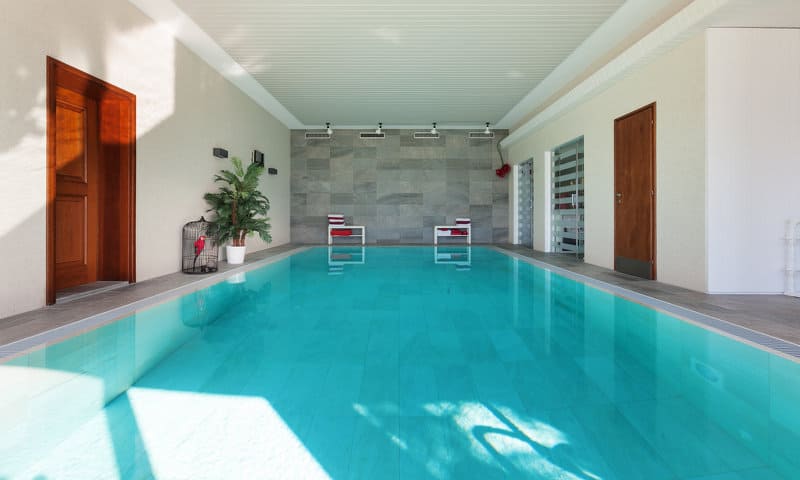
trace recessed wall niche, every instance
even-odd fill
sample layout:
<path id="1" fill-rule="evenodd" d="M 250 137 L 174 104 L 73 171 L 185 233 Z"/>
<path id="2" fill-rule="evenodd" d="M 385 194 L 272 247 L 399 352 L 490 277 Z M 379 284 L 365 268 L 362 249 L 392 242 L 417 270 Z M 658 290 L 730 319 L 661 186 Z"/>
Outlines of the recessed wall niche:
<path id="1" fill-rule="evenodd" d="M 496 146 L 509 132 L 495 129 L 495 139 L 468 139 L 465 130 L 440 130 L 440 139 L 413 139 L 413 130 L 385 130 L 387 138 L 378 140 L 360 139 L 358 130 L 335 130 L 331 139 L 319 140 L 305 139 L 305 130 L 293 130 L 291 134 L 291 241 L 302 244 L 326 243 L 327 213 L 343 213 L 348 223 L 366 226 L 368 243 L 433 243 L 433 226 L 453 223 L 456 217 L 471 217 L 473 226 L 473 243 L 508 243 L 509 219 L 509 177 L 500 180 L 493 171 L 501 164 Z"/>

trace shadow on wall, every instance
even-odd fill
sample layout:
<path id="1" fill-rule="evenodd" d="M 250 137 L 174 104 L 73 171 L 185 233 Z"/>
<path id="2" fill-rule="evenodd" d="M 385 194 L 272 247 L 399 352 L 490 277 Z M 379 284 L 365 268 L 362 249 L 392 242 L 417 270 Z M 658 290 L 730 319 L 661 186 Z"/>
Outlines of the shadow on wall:
<path id="1" fill-rule="evenodd" d="M 0 250 L 16 253 L 5 258 L 0 282 L 0 318 L 43 306 L 45 293 L 46 149 L 47 133 L 46 54 L 137 94 L 137 107 L 138 239 L 140 258 L 155 250 L 167 252 L 156 260 L 171 260 L 168 271 L 180 270 L 180 230 L 184 222 L 201 216 L 206 207 L 201 194 L 213 188 L 212 175 L 221 165 L 210 158 L 211 147 L 217 140 L 230 138 L 235 122 L 222 122 L 212 116 L 197 115 L 197 97 L 227 81 L 210 71 L 196 79 L 177 66 L 202 62 L 142 16 L 136 17 L 114 2 L 93 3 L 90 7 L 103 32 L 96 38 L 67 12 L 49 12 L 45 18 L 63 18 L 37 28 L 12 22 L 12 28 L 0 31 L 0 44 L 14 46 L 17 64 L 1 73 L 0 82 L 5 92 L 0 100 L 0 187 L 4 200 L 0 205 Z M 81 414 L 68 422 L 43 416 L 22 428 L 63 433 L 62 439 L 98 421 L 96 413 L 107 402 L 122 394 L 131 384 L 118 377 L 119 361 L 134 362 L 133 345 L 105 344 L 91 335 L 85 350 L 75 360 L 82 369 L 88 358 L 96 358 L 98 370 L 67 377 L 59 389 L 86 388 L 85 403 L 70 407 Z M 133 409 L 123 394 L 97 428 L 106 429 L 118 476 L 131 475 L 126 466 L 136 463 L 135 476 L 153 476 Z M 3 388 L 24 392 L 35 368 L 22 376 L 3 375 Z M 56 349 L 41 354 L 43 366 L 55 364 L 70 372 Z M 104 356 L 97 357 L 97 352 L 105 348 L 117 359 L 103 367 Z M 231 98 L 213 98 L 206 99 L 211 111 Z M 42 9 L 70 9 L 74 6 L 39 2 Z M 215 138 L 195 138 L 194 131 L 216 132 Z M 39 371 L 53 381 L 62 382 L 50 369 Z M 207 165 L 199 169 L 194 159 L 208 159 Z M 29 12 L 20 15 L 20 21 L 38 9 L 29 5 Z M 24 32 L 32 27 L 30 42 Z M 34 478 L 49 478 L 32 471 Z M 16 453 L 2 458 L 22 457 Z M 129 62 L 140 67 L 121 66 Z"/>
<path id="2" fill-rule="evenodd" d="M 382 140 L 361 139 L 357 130 L 336 130 L 331 140 L 306 140 L 304 131 L 294 130 L 291 134 L 291 222 L 292 242 L 310 244 L 326 243 L 327 213 L 345 214 L 347 223 L 366 226 L 368 243 L 433 243 L 433 226 L 453 224 L 456 217 L 471 217 L 473 227 L 473 243 L 507 243 L 509 233 L 509 178 L 498 178 L 494 171 L 501 161 L 495 145 L 507 135 L 507 131 L 496 131 L 494 140 L 469 140 L 465 130 L 441 130 L 439 140 L 413 139 L 413 130 L 385 130 L 386 138 Z"/>
<path id="3" fill-rule="evenodd" d="M 8 53 L 10 68 L 0 72 L 0 90 L 5 92 L 0 99 L 0 152 L 0 249 L 15 253 L 3 259 L 3 273 L 0 277 L 0 318 L 41 307 L 45 302 L 46 164 L 46 54 L 137 95 L 137 278 L 140 280 L 180 270 L 180 229 L 185 222 L 199 218 L 207 210 L 201 194 L 214 188 L 212 174 L 228 164 L 211 157 L 212 146 L 240 147 L 245 152 L 232 148 L 232 154 L 248 159 L 250 147 L 270 153 L 276 141 L 272 131 L 263 131 L 272 124 L 269 115 L 156 24 L 137 11 L 129 3 L 119 1 L 80 6 L 38 1 L 15 7 L 8 19 L 11 28 L 0 30 L 0 44 L 14 50 Z M 262 188 L 267 194 L 285 219 L 289 209 L 265 185 L 287 179 L 264 178 Z M 254 240 L 250 249 L 264 248 L 262 243 Z M 30 23 L 38 15 L 46 21 Z"/>

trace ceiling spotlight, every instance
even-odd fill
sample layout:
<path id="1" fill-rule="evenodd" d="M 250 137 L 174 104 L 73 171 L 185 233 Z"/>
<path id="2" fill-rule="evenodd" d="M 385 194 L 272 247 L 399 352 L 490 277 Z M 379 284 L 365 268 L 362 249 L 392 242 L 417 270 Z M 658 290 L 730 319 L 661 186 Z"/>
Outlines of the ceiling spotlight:
<path id="1" fill-rule="evenodd" d="M 333 131 L 330 125 L 331 125 L 330 122 L 326 122 L 326 131 L 328 135 L 332 135 L 333 133 Z"/>
<path id="2" fill-rule="evenodd" d="M 438 134 L 437 128 L 437 124 L 438 123 L 434 122 L 432 124 L 432 129 L 430 130 L 430 134 L 434 135 Z"/>
<path id="3" fill-rule="evenodd" d="M 381 134 L 382 132 L 382 125 L 384 125 L 380 122 L 379 121 L 378 127 L 375 131 L 376 134 Z"/>
<path id="4" fill-rule="evenodd" d="M 490 124 L 490 122 L 486 122 L 486 127 L 483 133 L 487 135 L 491 133 Z"/>

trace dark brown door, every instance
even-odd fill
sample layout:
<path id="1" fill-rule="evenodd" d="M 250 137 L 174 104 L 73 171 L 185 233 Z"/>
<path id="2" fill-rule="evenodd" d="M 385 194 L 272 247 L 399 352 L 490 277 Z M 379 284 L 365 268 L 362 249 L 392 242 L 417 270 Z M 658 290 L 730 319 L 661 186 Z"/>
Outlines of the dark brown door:
<path id="1" fill-rule="evenodd" d="M 98 239 L 98 146 L 99 138 L 97 102 L 80 93 L 57 86 L 55 104 L 55 160 L 56 178 L 55 213 L 55 290 L 97 281 Z"/>
<path id="2" fill-rule="evenodd" d="M 655 106 L 654 103 L 615 120 L 614 158 L 615 162 L 615 270 L 648 279 L 656 279 L 655 218 Z"/>
<path id="3" fill-rule="evenodd" d="M 57 290 L 101 280 L 135 281 L 135 96 L 52 58 L 48 58 L 48 142 L 47 199 L 47 304 L 54 303 Z"/>

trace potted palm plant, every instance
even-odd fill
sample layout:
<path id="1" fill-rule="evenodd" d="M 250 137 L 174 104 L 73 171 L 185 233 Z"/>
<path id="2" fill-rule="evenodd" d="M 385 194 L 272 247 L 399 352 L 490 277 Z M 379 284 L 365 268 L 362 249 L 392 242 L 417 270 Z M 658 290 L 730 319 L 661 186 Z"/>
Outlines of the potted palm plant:
<path id="1" fill-rule="evenodd" d="M 222 170 L 214 177 L 214 181 L 220 185 L 218 193 L 205 193 L 204 198 L 209 206 L 208 212 L 212 212 L 211 225 L 208 232 L 214 236 L 220 245 L 230 240 L 230 245 L 226 246 L 227 262 L 233 264 L 243 264 L 246 249 L 245 239 L 248 234 L 256 233 L 266 242 L 271 242 L 269 217 L 265 217 L 270 209 L 269 199 L 258 190 L 258 180 L 264 170 L 263 166 L 251 162 L 245 170 L 240 159 L 232 157 L 233 170 Z"/>

